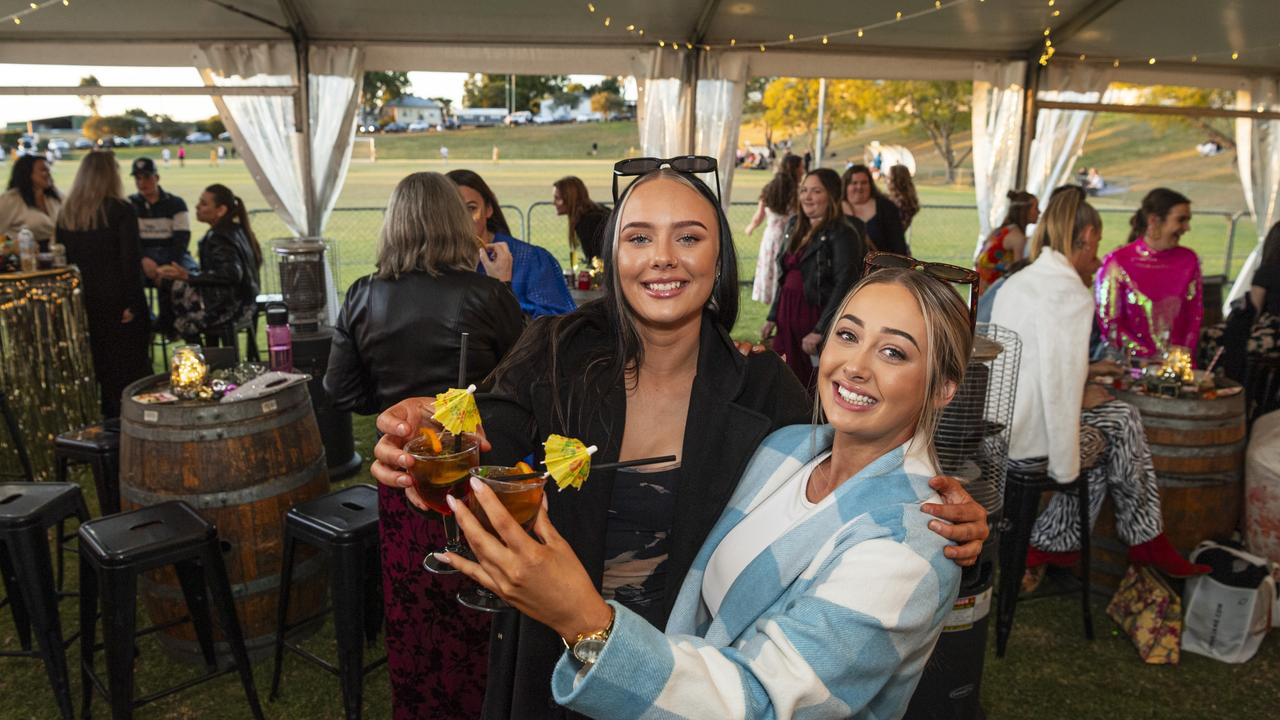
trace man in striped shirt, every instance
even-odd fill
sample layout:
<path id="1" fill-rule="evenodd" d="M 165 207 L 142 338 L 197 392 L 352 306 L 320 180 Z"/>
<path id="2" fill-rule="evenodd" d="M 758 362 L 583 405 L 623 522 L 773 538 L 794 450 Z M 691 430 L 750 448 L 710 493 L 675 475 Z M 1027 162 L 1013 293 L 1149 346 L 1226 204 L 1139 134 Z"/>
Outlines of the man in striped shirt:
<path id="1" fill-rule="evenodd" d="M 133 160 L 131 172 L 138 192 L 129 197 L 138 217 L 143 259 L 142 268 L 148 284 L 158 285 L 158 267 L 175 263 L 189 271 L 195 270 L 199 267 L 188 251 L 191 233 L 187 206 L 183 199 L 164 191 L 159 184 L 159 177 L 154 161 L 146 156 Z M 157 330 L 164 331 L 171 323 L 170 301 L 167 293 L 161 291 L 159 295 L 160 314 Z"/>

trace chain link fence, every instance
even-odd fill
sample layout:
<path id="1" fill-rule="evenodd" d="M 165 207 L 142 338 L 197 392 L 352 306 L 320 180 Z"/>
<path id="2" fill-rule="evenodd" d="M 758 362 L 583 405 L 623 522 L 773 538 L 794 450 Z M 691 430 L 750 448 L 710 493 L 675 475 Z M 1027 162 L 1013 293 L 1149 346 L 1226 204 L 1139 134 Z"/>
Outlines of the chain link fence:
<path id="1" fill-rule="evenodd" d="M 921 259 L 970 266 L 978 241 L 978 219 L 975 205 L 924 205 L 914 220 L 908 238 L 913 254 Z M 336 208 L 330 218 L 324 235 L 331 241 L 329 259 L 340 295 L 356 279 L 374 270 L 378 237 L 385 207 Z M 1256 234 L 1252 220 L 1244 213 L 1215 210 L 1195 210 L 1191 231 L 1183 237 L 1182 244 L 1198 252 L 1205 275 L 1223 274 L 1233 279 L 1253 245 Z M 548 249 L 565 268 L 569 265 L 569 232 L 567 219 L 557 215 L 552 202 L 535 202 L 524 210 L 512 205 L 501 206 L 513 231 L 524 240 Z M 763 226 L 750 235 L 743 232 L 756 210 L 755 202 L 732 202 L 727 213 L 737 249 L 742 283 L 748 286 L 755 275 Z M 1128 236 L 1130 210 L 1099 208 L 1104 223 L 1103 250 L 1121 245 Z M 255 210 L 250 213 L 255 233 L 266 248 L 271 240 L 292 235 L 272 210 Z M 264 292 L 277 292 L 279 283 L 272 263 L 263 278 Z"/>

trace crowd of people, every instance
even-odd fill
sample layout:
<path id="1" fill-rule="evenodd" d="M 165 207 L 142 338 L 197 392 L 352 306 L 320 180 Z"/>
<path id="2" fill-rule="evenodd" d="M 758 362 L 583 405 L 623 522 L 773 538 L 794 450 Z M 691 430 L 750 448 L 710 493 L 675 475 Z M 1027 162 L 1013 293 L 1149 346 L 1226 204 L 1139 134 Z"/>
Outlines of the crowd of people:
<path id="1" fill-rule="evenodd" d="M 565 176 L 551 190 L 575 254 L 603 264 L 603 297 L 576 308 L 558 261 L 546 250 L 514 237 L 491 186 L 470 169 L 412 173 L 392 190 L 379 236 L 374 272 L 350 285 L 336 323 L 324 387 L 337 409 L 378 416 L 372 475 L 377 481 L 386 641 L 395 717 L 613 717 L 624 703 L 632 714 L 674 717 L 767 716 L 899 716 L 910 699 L 959 587 L 961 566 L 974 563 L 989 531 L 985 512 L 954 479 L 939 476 L 932 435 L 963 379 L 980 317 L 1019 333 L 1023 346 L 1009 450 L 1011 469 L 1089 483 L 1093 519 L 1109 495 L 1131 560 L 1181 578 L 1208 570 L 1181 557 L 1162 533 L 1159 491 L 1140 416 L 1089 377 L 1118 373 L 1117 357 L 1156 358 L 1174 346 L 1195 348 L 1201 323 L 1201 277 L 1197 255 L 1179 244 L 1191 221 L 1190 199 L 1162 187 L 1148 194 L 1133 217 L 1128 241 L 1099 259 L 1103 222 L 1079 185 L 1056 189 L 1044 203 L 1025 191 L 1010 192 L 1008 213 L 969 268 L 950 268 L 982 294 L 976 316 L 942 272 L 916 272 L 907 233 L 921 204 L 905 166 L 889 167 L 885 194 L 867 166 L 806 169 L 802 158 L 787 154 L 760 195 L 746 234 L 765 227 L 751 297 L 770 306 L 761 334 L 773 347 L 743 351 L 729 338 L 739 312 L 739 267 L 732 233 L 717 192 L 696 175 L 662 163 L 616 190 L 612 210 L 592 200 L 582 179 Z M 151 371 L 146 348 L 153 331 L 218 345 L 254 319 L 262 255 L 242 199 L 224 185 L 209 185 L 195 203 L 195 220 L 208 226 L 192 258 L 187 204 L 162 188 L 156 163 L 141 157 L 130 166 L 137 193 L 127 198 L 115 155 L 101 150 L 86 155 L 64 199 L 40 158 L 20 159 L 0 204 L 0 228 L 27 227 L 40 239 L 57 238 L 82 273 L 93 355 L 106 417 L 118 414 L 123 387 Z M 509 465 L 537 456 L 552 433 L 588 440 L 598 464 L 671 455 L 675 461 L 648 467 L 596 470 L 582 489 L 547 493 L 529 535 L 481 483 L 470 489 L 488 524 L 448 497 L 471 552 L 434 555 L 458 575 L 428 574 L 421 559 L 446 544 L 444 527 L 414 488 L 406 443 L 434 422 L 435 396 L 455 385 L 466 332 L 466 383 L 478 386 L 482 463 Z M 1074 496 L 1057 494 L 1034 524 L 1024 586 L 1033 587 L 1049 565 L 1073 565 L 1080 545 Z M 1280 225 L 1245 302 L 1253 317 L 1280 317 Z M 455 596 L 477 582 L 520 611 L 493 615 L 458 609 Z M 873 252 L 900 260 L 892 267 L 875 262 Z M 158 294 L 152 318 L 146 287 Z"/>

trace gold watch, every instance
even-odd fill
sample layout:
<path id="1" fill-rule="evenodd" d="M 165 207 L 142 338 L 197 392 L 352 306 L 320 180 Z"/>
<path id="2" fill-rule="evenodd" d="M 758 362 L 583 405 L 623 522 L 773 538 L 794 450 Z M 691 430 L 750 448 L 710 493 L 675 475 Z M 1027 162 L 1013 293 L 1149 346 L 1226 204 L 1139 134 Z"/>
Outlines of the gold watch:
<path id="1" fill-rule="evenodd" d="M 602 653 L 612 631 L 617 612 L 610 605 L 611 617 L 609 623 L 605 628 L 591 632 L 579 634 L 571 646 L 566 640 L 564 645 L 581 664 L 594 664 Z"/>

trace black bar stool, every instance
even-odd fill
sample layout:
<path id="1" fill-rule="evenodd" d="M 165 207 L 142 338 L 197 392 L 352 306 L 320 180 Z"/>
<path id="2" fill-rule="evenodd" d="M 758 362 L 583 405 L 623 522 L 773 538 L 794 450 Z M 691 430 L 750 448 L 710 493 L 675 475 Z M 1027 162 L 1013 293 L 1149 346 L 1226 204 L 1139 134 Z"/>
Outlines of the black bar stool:
<path id="1" fill-rule="evenodd" d="M 67 482 L 70 464 L 87 464 L 91 467 L 97 492 L 100 515 L 108 515 L 120 512 L 119 468 L 120 427 L 118 417 L 100 423 L 89 425 L 58 435 L 53 443 L 56 463 L 56 477 L 59 482 Z"/>
<path id="2" fill-rule="evenodd" d="M 1032 530 L 1039 511 L 1041 495 L 1047 491 L 1068 493 L 1076 496 L 1079 508 L 1078 525 L 1080 539 L 1081 603 L 1085 638 L 1091 641 L 1095 638 L 1090 602 L 1091 584 L 1089 508 L 1089 491 L 1086 468 L 1082 468 L 1076 481 L 1065 484 L 1058 483 L 1045 473 L 1027 474 L 1010 469 L 1006 477 L 1004 508 L 1004 518 L 1001 522 L 1000 569 L 997 597 L 997 620 L 996 635 L 997 657 L 1004 657 L 1009 637 L 1011 633 Z"/>
<path id="3" fill-rule="evenodd" d="M 66 518 L 75 517 L 83 524 L 89 517 L 79 486 L 69 483 L 0 483 L 0 568 L 22 651 L 0 651 L 0 656 L 40 658 L 44 663 L 61 717 L 67 720 L 74 718 L 65 648 L 76 636 L 64 640 L 58 610 L 59 593 L 55 587 L 47 531 L 52 527 L 59 527 Z M 37 649 L 32 651 L 31 630 L 35 631 Z"/>
<path id="4" fill-rule="evenodd" d="M 271 699 L 278 697 L 285 648 L 340 678 L 346 719 L 357 720 L 361 717 L 363 675 L 387 661 L 385 657 L 363 666 L 363 642 L 373 644 L 382 623 L 382 613 L 377 501 L 377 490 L 369 485 L 355 485 L 297 505 L 286 513 L 282 573 L 278 606 L 277 629 Z M 337 667 L 285 639 L 289 630 L 314 620 L 323 614 L 287 625 L 287 612 L 296 547 L 299 542 L 316 547 L 330 560 L 331 600 L 338 650 Z"/>
<path id="5" fill-rule="evenodd" d="M 182 501 L 171 501 L 84 523 L 80 528 L 80 607 L 82 719 L 89 720 L 94 687 L 108 699 L 114 720 L 130 719 L 134 708 L 237 670 L 255 720 L 263 719 L 215 528 Z M 170 625 L 136 631 L 137 575 L 164 566 L 174 565 L 190 616 L 176 622 L 192 621 L 206 663 L 207 673 L 134 700 L 134 638 Z M 216 668 L 208 591 L 219 623 L 233 653 L 233 666 L 222 670 Z M 106 686 L 94 671 L 94 659 L 99 588 L 101 592 L 104 642 L 108 679 Z"/>
<path id="6" fill-rule="evenodd" d="M 35 481 L 34 470 L 21 433 L 16 416 L 13 412 L 8 400 L 8 395 L 4 389 L 0 387 L 0 417 L 2 417 L 22 470 L 20 477 L 24 480 L 30 482 Z M 7 472 L 0 475 L 12 476 Z"/>

